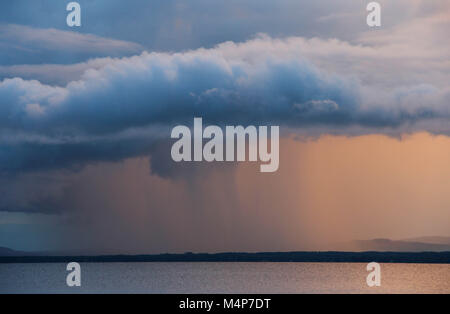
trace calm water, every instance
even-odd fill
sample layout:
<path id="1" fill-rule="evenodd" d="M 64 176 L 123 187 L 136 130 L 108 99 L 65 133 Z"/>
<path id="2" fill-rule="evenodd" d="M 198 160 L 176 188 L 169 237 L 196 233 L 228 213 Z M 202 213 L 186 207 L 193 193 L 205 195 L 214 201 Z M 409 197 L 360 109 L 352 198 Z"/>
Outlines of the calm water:
<path id="1" fill-rule="evenodd" d="M 412 264 L 381 264 L 381 287 L 369 288 L 366 284 L 366 264 L 358 263 L 85 263 L 81 265 L 82 279 L 82 287 L 68 288 L 65 282 L 67 273 L 65 264 L 0 264 L 0 293 L 146 293 L 450 293 L 450 265 Z"/>

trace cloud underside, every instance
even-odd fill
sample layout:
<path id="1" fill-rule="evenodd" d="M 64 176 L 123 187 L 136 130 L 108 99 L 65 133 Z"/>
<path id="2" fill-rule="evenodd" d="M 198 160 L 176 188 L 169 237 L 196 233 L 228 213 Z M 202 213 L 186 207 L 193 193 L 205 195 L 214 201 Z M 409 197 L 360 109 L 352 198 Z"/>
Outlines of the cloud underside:
<path id="1" fill-rule="evenodd" d="M 326 133 L 353 135 L 365 133 L 389 133 L 394 134 L 423 130 L 435 133 L 448 134 L 449 105 L 450 91 L 442 81 L 449 73 L 439 70 L 439 63 L 444 71 L 448 66 L 444 51 L 431 51 L 432 56 L 422 56 L 424 63 L 428 58 L 432 74 L 426 73 L 421 77 L 415 66 L 408 67 L 396 58 L 391 46 L 354 45 L 336 40 L 307 39 L 299 37 L 275 39 L 263 35 L 244 43 L 227 42 L 210 49 L 200 49 L 178 53 L 143 53 L 132 57 L 92 59 L 88 62 L 67 66 L 45 65 L 34 67 L 37 78 L 43 73 L 55 73 L 54 82 L 65 73 L 67 83 L 49 85 L 37 80 L 18 78 L 4 79 L 0 84 L 0 170 L 4 172 L 17 172 L 45 168 L 63 168 L 82 165 L 90 161 L 116 160 L 157 152 L 156 147 L 169 138 L 170 127 L 177 124 L 192 124 L 193 117 L 203 117 L 205 123 L 224 125 L 280 125 L 285 134 L 316 135 Z M 407 72 L 395 73 L 395 67 L 402 68 Z M 406 61 L 418 56 L 403 55 Z M 20 69 L 28 74 L 26 65 Z M 415 73 L 413 78 L 404 74 Z M 423 62 L 416 67 L 425 67 Z M 65 72 L 69 66 L 73 71 Z M 372 41 L 381 41 L 375 37 Z"/>

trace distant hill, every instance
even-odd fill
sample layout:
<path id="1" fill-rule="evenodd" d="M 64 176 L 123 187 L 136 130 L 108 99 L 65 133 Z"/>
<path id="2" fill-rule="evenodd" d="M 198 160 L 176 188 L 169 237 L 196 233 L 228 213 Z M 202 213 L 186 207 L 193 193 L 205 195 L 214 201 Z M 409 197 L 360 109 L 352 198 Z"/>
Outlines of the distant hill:
<path id="1" fill-rule="evenodd" d="M 434 252 L 450 252 L 450 237 L 443 237 L 433 236 L 431 237 L 421 237 L 402 240 L 379 239 L 365 240 L 357 240 L 345 243 L 338 244 L 333 246 L 331 251 L 342 252 L 392 252 L 405 253 Z M 14 257 L 43 257 L 47 258 L 54 257 L 85 256 L 89 258 L 99 258 L 92 254 L 80 254 L 80 252 L 58 252 L 54 251 L 30 252 L 17 251 L 8 248 L 0 247 L 0 258 L 4 257 L 8 259 Z M 123 255 L 125 259 L 129 258 L 133 259 L 137 256 L 145 256 L 151 259 L 159 260 L 160 257 L 169 256 L 171 258 L 175 256 L 181 260 L 189 260 L 189 255 L 177 254 L 162 254 L 160 255 Z M 220 253 L 223 254 L 230 254 L 233 256 L 239 255 L 239 259 L 246 258 L 251 255 L 257 259 L 260 253 Z M 263 253 L 266 254 L 279 254 L 276 256 L 287 256 L 293 252 L 279 252 L 277 253 Z M 321 252 L 326 253 L 328 250 L 320 250 L 317 253 Z M 205 254 L 209 258 L 215 254 Z M 116 255 L 104 255 L 103 256 L 113 257 Z M 301 254 L 310 252 L 294 252 Z"/>
<path id="2" fill-rule="evenodd" d="M 367 240 L 357 240 L 337 245 L 336 250 L 339 251 L 347 251 L 358 252 L 367 251 L 400 252 L 437 252 L 450 251 L 450 238 L 442 237 L 425 237 L 423 238 L 419 238 L 404 240 L 377 239 Z"/>
<path id="3" fill-rule="evenodd" d="M 449 245 L 450 247 L 450 237 L 434 236 L 428 236 L 426 237 L 421 237 L 415 238 L 405 239 L 402 241 L 412 242 L 416 242 L 434 244 L 438 244 Z"/>
<path id="4" fill-rule="evenodd" d="M 129 262 L 322 262 L 349 263 L 353 262 L 364 263 L 372 262 L 387 263 L 431 263 L 450 264 L 450 252 L 260 252 L 256 253 L 234 252 L 226 253 L 215 253 L 211 254 L 205 253 L 165 254 L 149 255 L 113 255 L 91 256 L 0 256 L 0 263 L 61 263 L 76 262 L 83 263 L 94 262 L 98 263 Z"/>
<path id="5" fill-rule="evenodd" d="M 0 247 L 0 257 L 5 256 L 64 256 L 83 255 L 87 253 L 82 254 L 79 252 L 73 251 L 75 252 L 69 251 L 71 252 L 61 251 L 23 251 L 15 250 L 8 248 L 4 247 Z"/>
<path id="6" fill-rule="evenodd" d="M 30 253 L 18 251 L 3 247 L 0 247 L 0 256 L 23 256 L 30 255 Z"/>

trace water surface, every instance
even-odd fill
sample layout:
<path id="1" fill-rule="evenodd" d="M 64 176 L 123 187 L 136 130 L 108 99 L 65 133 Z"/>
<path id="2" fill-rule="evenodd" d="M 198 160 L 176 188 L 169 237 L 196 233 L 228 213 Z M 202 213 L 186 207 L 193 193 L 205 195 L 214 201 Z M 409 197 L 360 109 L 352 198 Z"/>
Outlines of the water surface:
<path id="1" fill-rule="evenodd" d="M 0 264 L 0 293 L 254 293 L 258 294 L 263 293 L 450 293 L 450 264 L 381 264 L 381 287 L 369 288 L 366 283 L 366 263 L 240 263 L 236 262 L 230 263 L 189 263 L 181 262 L 179 263 L 81 263 L 82 286 L 69 288 L 66 284 L 66 264 L 55 263 L 17 264 Z"/>

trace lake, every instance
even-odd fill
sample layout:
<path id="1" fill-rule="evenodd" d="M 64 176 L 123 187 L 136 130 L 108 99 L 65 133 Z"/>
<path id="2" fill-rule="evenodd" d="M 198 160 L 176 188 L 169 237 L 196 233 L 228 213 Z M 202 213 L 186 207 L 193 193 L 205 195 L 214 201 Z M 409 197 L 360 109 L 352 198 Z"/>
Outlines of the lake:
<path id="1" fill-rule="evenodd" d="M 81 263 L 81 287 L 66 287 L 66 264 L 56 263 L 0 264 L 0 293 L 253 293 L 257 294 L 274 293 L 450 293 L 450 264 L 397 264 L 385 263 L 381 264 L 381 286 L 369 288 L 366 283 L 367 272 L 365 263 L 248 263 L 232 262 L 228 263 L 218 262 L 201 263 L 201 262 L 175 263 Z"/>

